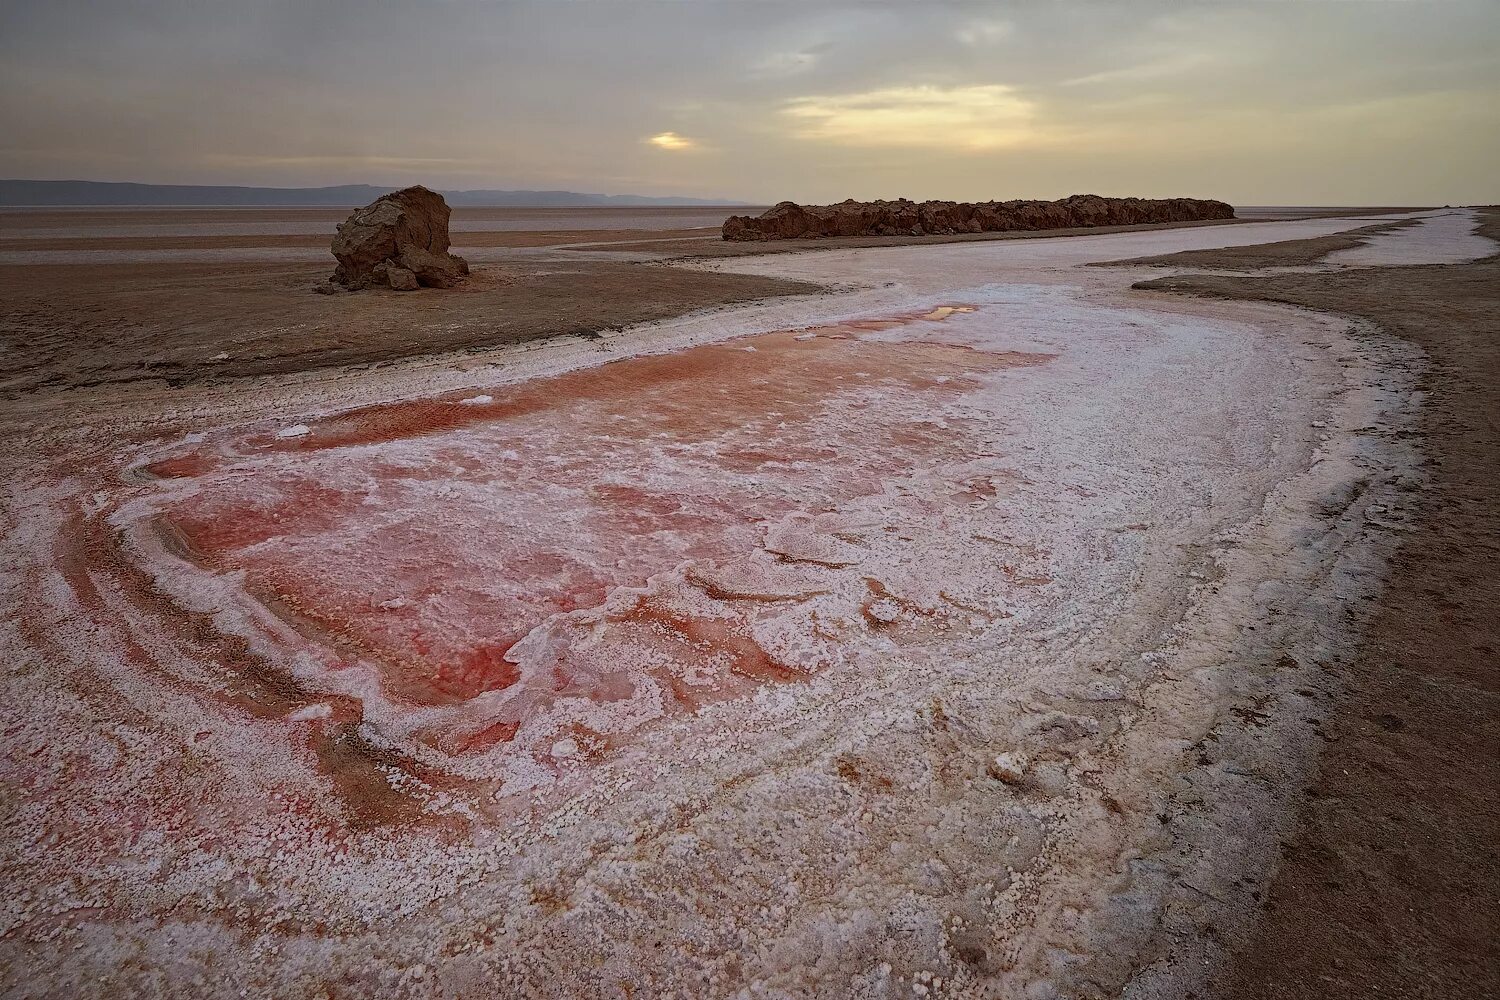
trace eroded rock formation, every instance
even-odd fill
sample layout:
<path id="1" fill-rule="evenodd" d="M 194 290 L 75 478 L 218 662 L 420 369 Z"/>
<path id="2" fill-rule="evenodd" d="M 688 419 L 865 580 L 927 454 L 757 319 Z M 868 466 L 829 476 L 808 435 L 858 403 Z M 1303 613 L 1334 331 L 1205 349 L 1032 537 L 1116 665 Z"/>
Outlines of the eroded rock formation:
<path id="1" fill-rule="evenodd" d="M 340 225 L 332 243 L 332 252 L 339 262 L 330 282 L 352 289 L 386 286 L 398 290 L 413 290 L 421 286 L 450 288 L 470 272 L 466 260 L 449 252 L 449 208 L 442 196 L 422 186 L 412 186 L 381 197 L 355 212 Z"/>
<path id="2" fill-rule="evenodd" d="M 829 206 L 805 206 L 783 201 L 758 217 L 732 216 L 723 223 L 722 236 L 724 240 L 770 240 L 839 237 L 948 235 L 955 234 L 1234 219 L 1233 207 L 1222 201 L 1184 198 L 1162 199 L 1108 198 L 1095 195 L 1076 195 L 1056 201 L 1015 200 L 1002 202 L 964 203 L 949 201 L 914 202 L 907 200 L 860 202 L 849 200 Z"/>

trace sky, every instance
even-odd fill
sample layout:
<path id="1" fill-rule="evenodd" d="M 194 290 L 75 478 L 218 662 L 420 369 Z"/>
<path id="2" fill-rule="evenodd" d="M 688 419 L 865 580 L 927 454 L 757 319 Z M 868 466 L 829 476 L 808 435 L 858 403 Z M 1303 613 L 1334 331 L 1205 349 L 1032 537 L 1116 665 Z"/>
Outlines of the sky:
<path id="1" fill-rule="evenodd" d="M 1286 0 L 1282 2 L 942 3 L 697 2 L 430 0 L 382 3 L 341 0 L 0 0 L 0 177 L 284 186 L 423 183 L 440 189 L 531 188 L 724 198 L 757 203 L 899 197 L 974 200 L 1095 194 L 1216 197 L 1243 205 L 1410 205 L 1500 202 L 1500 0 Z"/>

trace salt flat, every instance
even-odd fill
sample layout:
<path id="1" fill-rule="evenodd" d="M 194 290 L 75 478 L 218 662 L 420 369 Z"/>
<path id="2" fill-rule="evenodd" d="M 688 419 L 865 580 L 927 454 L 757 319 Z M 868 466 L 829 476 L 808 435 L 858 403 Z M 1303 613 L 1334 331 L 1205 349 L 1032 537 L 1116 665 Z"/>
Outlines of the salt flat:
<path id="1" fill-rule="evenodd" d="M 7 861 L 31 888 L 4 903 L 9 938 L 26 944 L 3 981 L 70 995 L 344 991 L 533 996 L 1054 996 L 1094 983 L 1168 995 L 1198 969 L 1139 970 L 1160 937 L 1243 920 L 1306 764 L 1323 696 L 1319 664 L 1346 654 L 1379 581 L 1402 486 L 1419 475 L 1405 439 L 1419 354 L 1347 321 L 1265 305 L 1170 300 L 1127 289 L 1134 273 L 1077 266 L 1121 257 L 1338 233 L 1364 221 L 1321 219 L 1241 227 L 734 258 L 689 267 L 831 284 L 842 290 L 681 317 L 604 336 L 398 363 L 356 378 L 327 371 L 186 393 L 110 393 L 66 423 L 11 423 L 3 537 L 6 776 L 19 789 Z M 1423 246 L 1464 243 L 1473 227 L 1442 214 L 1423 224 Z"/>

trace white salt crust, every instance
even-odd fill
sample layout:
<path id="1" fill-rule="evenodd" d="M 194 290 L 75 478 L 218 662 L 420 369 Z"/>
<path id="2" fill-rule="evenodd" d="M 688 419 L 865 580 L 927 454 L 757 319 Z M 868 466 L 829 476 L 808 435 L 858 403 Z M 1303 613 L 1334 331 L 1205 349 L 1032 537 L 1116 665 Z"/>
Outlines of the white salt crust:
<path id="1" fill-rule="evenodd" d="M 1421 218 L 1418 224 L 1369 237 L 1362 246 L 1334 252 L 1324 259 L 1325 264 L 1353 267 L 1394 266 L 1465 263 L 1491 256 L 1500 250 L 1500 244 L 1474 233 L 1480 220 L 1474 209 L 1460 209 L 1431 214 Z"/>
<path id="2" fill-rule="evenodd" d="M 1210 921 L 1233 935 L 1302 775 L 1322 672 L 1354 640 L 1415 475 L 1404 437 L 1419 357 L 1347 322 L 1264 306 L 1187 301 L 1122 290 L 1134 273 L 1073 267 L 1081 262 L 1340 231 L 1358 219 L 1108 236 L 748 258 L 699 265 L 841 284 L 842 293 L 705 313 L 605 337 L 398 366 L 358 380 L 315 375 L 260 383 L 263 391 L 101 399 L 94 423 L 63 430 L 39 417 L 7 434 L 0 651 L 11 665 L 3 707 L 11 831 L 1 857 L 18 890 L 0 904 L 1 986 L 13 996 L 382 994 L 395 996 L 988 997 L 1076 995 L 1084 983 L 1168 997 L 1218 956 L 1184 943 Z M 414 706 L 393 697 L 355 650 L 326 651 L 246 595 L 246 569 L 195 566 L 150 526 L 159 512 L 302 475 L 337 488 L 368 480 L 374 502 L 332 532 L 305 537 L 308 572 L 348 581 L 388 614 L 410 614 L 413 595 L 378 590 L 402 575 L 381 564 L 384 534 L 447 511 L 476 539 L 508 510 L 503 489 L 417 474 L 463 456 L 487 456 L 490 483 L 550 482 L 545 447 L 566 460 L 562 429 L 539 421 L 536 439 L 506 441 L 479 424 L 418 438 L 327 451 L 246 451 L 205 477 L 154 480 L 149 463 L 304 425 L 310 442 L 339 409 L 457 390 L 504 400 L 507 385 L 623 357 L 945 306 L 975 309 L 860 334 L 872 342 L 1052 356 L 928 393 L 875 384 L 833 394 L 808 434 L 845 447 L 820 467 L 715 472 L 715 441 L 650 452 L 636 485 L 710 478 L 719 492 L 796 484 L 810 501 L 883 456 L 860 450 L 871 406 L 944 443 L 859 496 L 790 510 L 741 541 L 736 579 L 782 589 L 751 622 L 758 645 L 808 669 L 808 680 L 764 685 L 691 714 L 673 712 L 623 648 L 607 666 L 636 682 L 630 696 L 607 702 L 559 696 L 535 703 L 511 744 L 451 755 L 422 737 L 479 723 L 525 693 L 554 648 L 608 633 L 608 610 L 651 593 L 714 608 L 691 583 L 690 555 L 587 608 L 539 624 L 513 651 L 523 683 L 453 704 Z M 413 807 L 398 820 L 357 817 L 361 785 L 334 784 L 312 747 L 348 704 L 360 704 L 376 780 Z M 198 614 L 316 694 L 281 708 L 244 700 L 243 668 L 198 632 L 162 617 L 160 598 Z M 475 541 L 468 587 L 498 587 L 506 571 Z M 601 758 L 563 728 L 577 722 L 620 738 Z M 485 623 L 423 605 L 459 637 L 482 634 Z M 1233 710 L 1249 704 L 1269 721 L 1258 737 Z M 373 464 L 414 473 L 376 485 Z M 120 539 L 118 559 L 81 538 Z M 536 522 L 565 541 L 570 525 Z"/>

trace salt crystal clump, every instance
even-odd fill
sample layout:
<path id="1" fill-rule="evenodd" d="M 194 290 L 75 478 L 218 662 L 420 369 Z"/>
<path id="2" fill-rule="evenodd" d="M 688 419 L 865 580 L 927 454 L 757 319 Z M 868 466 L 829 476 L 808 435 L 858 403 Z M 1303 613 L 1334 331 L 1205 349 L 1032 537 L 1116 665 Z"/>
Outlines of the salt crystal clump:
<path id="1" fill-rule="evenodd" d="M 993 763 L 994 772 L 1001 781 L 1007 784 L 1020 784 L 1024 779 L 1028 761 L 1026 755 L 1019 753 L 1002 753 L 995 757 Z"/>

